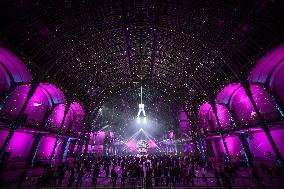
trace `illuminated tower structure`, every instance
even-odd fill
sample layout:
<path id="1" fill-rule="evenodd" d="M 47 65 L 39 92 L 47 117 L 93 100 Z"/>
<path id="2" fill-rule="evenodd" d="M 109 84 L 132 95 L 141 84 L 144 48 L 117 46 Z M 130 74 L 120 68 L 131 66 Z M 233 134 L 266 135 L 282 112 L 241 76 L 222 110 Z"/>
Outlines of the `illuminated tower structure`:
<path id="1" fill-rule="evenodd" d="M 139 109 L 137 116 L 137 122 L 140 123 L 140 120 L 141 118 L 140 117 L 142 112 L 143 122 L 146 123 L 146 117 L 145 108 L 144 110 L 145 105 L 144 105 L 142 100 L 143 96 L 143 89 L 141 85 L 140 97 L 140 101 L 141 99 L 139 106 L 138 105 Z"/>

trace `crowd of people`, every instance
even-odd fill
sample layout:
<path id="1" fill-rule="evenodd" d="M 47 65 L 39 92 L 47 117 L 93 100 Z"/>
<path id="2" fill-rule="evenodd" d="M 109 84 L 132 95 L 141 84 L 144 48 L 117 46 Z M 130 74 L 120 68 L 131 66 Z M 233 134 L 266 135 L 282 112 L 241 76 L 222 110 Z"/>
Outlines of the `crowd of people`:
<path id="1" fill-rule="evenodd" d="M 80 187 L 84 182 L 95 187 L 99 184 L 97 179 L 111 181 L 112 186 L 115 187 L 119 181 L 119 186 L 140 185 L 144 184 L 145 188 L 150 188 L 154 186 L 164 186 L 164 187 L 180 185 L 189 187 L 195 185 L 194 181 L 198 176 L 204 184 L 208 184 L 208 174 L 212 175 L 211 178 L 215 178 L 215 186 L 223 186 L 226 188 L 231 188 L 232 184 L 242 171 L 240 170 L 246 165 L 242 162 L 221 163 L 213 159 L 208 160 L 205 162 L 193 158 L 189 156 L 165 156 L 151 155 L 139 157 L 130 155 L 128 156 L 122 156 L 88 157 L 75 162 L 58 164 L 56 166 L 49 164 L 45 165 L 43 174 L 38 180 L 38 186 L 57 186 Z M 245 170 L 250 170 L 249 176 L 252 177 L 257 185 L 264 186 L 263 182 L 260 175 L 275 176 L 282 178 L 282 169 L 269 167 L 263 164 L 261 164 Z"/>

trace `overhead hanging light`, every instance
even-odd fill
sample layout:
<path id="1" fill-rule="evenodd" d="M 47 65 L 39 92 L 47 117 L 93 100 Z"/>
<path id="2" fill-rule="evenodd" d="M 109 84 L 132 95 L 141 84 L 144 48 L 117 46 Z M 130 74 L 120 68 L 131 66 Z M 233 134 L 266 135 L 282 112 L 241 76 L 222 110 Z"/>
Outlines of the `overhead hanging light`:
<path id="1" fill-rule="evenodd" d="M 137 122 L 140 123 L 140 119 L 141 113 L 143 118 L 143 123 L 146 123 L 146 115 L 144 107 L 145 107 L 143 103 L 143 89 L 141 85 L 140 96 L 140 101 L 141 99 L 139 106 L 139 110 L 137 116 Z"/>

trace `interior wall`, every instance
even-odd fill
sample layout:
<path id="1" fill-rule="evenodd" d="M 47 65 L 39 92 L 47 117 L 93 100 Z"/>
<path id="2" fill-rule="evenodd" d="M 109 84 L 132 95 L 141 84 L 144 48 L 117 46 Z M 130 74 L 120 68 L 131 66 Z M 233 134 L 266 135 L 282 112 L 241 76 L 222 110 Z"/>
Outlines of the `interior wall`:
<path id="1" fill-rule="evenodd" d="M 242 156 L 244 154 L 240 140 L 237 136 L 230 136 L 225 138 L 226 142 L 226 143 L 228 147 L 229 152 L 232 158 L 234 158 L 236 156 Z"/>
<path id="2" fill-rule="evenodd" d="M 41 142 L 38 150 L 37 156 L 39 157 L 46 158 L 44 157 L 49 157 L 51 155 L 56 139 L 55 137 L 48 137 L 44 136 L 41 138 Z M 59 139 L 58 144 L 55 151 L 55 156 L 57 156 L 60 151 L 62 145 L 62 141 L 63 140 Z"/>
<path id="3" fill-rule="evenodd" d="M 278 130 L 273 130 L 272 129 L 271 134 L 277 146 L 280 151 L 281 154 L 284 158 L 284 129 L 276 129 Z"/>
<path id="4" fill-rule="evenodd" d="M 11 139 L 11 140 L 6 150 L 6 152 L 11 152 L 11 154 L 9 158 L 13 158 L 17 157 L 22 158 L 27 158 L 32 147 L 33 141 L 33 135 L 31 134 L 23 133 L 19 132 L 15 132 Z"/>
<path id="5" fill-rule="evenodd" d="M 259 157 L 264 158 L 266 157 L 267 152 L 271 152 L 272 156 L 274 156 L 273 151 L 269 142 L 264 132 L 253 133 L 253 139 L 248 139 L 249 146 L 253 156 L 255 157 Z"/>

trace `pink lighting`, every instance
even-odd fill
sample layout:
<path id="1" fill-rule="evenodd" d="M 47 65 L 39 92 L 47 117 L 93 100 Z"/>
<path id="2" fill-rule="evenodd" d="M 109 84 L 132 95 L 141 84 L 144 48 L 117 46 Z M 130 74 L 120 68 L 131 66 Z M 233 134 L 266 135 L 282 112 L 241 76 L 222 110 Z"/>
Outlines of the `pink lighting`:
<path id="1" fill-rule="evenodd" d="M 19 157 L 23 158 L 27 158 L 28 155 L 32 147 L 33 139 L 33 135 L 24 133 L 16 132 L 15 132 L 9 144 L 7 150 L 6 148 L 6 152 L 11 152 L 11 154 L 10 158 Z"/>

